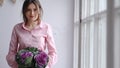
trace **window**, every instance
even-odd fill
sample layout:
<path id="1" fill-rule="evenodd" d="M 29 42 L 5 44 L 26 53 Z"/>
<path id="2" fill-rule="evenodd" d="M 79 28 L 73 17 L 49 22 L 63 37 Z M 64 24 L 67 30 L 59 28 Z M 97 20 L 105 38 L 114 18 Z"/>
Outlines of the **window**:
<path id="1" fill-rule="evenodd" d="M 120 33 L 120 0 L 75 0 L 75 23 L 74 28 L 75 26 L 74 33 L 74 68 L 120 68 Z M 79 5 L 81 7 L 78 7 L 78 3 Z M 78 10 L 79 12 L 79 13 L 77 12 Z M 81 18 L 81 23 L 80 21 Z"/>
<path id="2" fill-rule="evenodd" d="M 106 0 L 82 0 L 82 13 L 81 20 L 82 18 L 81 27 L 81 68 L 106 68 Z"/>

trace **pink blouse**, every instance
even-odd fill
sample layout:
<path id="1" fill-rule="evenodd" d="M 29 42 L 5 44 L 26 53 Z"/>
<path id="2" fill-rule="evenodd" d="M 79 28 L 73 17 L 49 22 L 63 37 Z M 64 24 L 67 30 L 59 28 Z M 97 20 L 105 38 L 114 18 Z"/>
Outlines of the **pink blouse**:
<path id="1" fill-rule="evenodd" d="M 38 48 L 38 49 L 43 51 L 47 49 L 48 51 L 48 55 L 50 59 L 49 60 L 48 64 L 46 68 L 51 68 L 52 65 L 56 63 L 57 58 L 55 45 L 53 37 L 52 32 L 50 25 L 46 24 L 48 23 L 41 22 L 40 25 L 39 25 L 32 30 L 29 30 L 29 29 L 25 27 L 25 23 L 23 22 L 21 23 L 20 23 L 14 26 L 11 37 L 10 45 L 8 55 L 7 54 L 6 59 L 8 63 L 11 68 L 18 68 L 18 66 L 15 60 L 15 54 L 21 49 L 28 47 L 34 47 Z"/>

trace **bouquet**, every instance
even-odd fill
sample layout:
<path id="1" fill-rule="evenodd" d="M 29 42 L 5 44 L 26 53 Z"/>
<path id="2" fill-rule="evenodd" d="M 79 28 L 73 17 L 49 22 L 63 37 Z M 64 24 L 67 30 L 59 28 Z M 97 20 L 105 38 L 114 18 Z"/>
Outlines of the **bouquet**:
<path id="1" fill-rule="evenodd" d="M 18 64 L 18 68 L 45 68 L 47 66 L 49 59 L 48 55 L 44 52 L 37 49 L 37 48 L 32 47 L 28 47 L 23 49 L 19 51 L 18 51 L 15 57 L 15 59 Z"/>

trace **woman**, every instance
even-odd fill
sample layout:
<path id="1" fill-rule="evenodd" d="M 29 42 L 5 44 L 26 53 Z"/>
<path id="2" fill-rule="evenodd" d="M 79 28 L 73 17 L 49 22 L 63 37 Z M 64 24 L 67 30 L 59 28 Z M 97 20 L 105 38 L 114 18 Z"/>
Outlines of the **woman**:
<path id="1" fill-rule="evenodd" d="M 39 0 L 25 0 L 23 4 L 23 6 L 22 10 L 24 22 L 16 24 L 13 29 L 11 37 L 10 45 L 8 55 L 6 57 L 8 63 L 11 68 L 18 68 L 18 66 L 15 60 L 15 56 L 18 51 L 24 48 L 29 47 L 35 47 L 39 49 L 40 50 L 45 51 L 47 48 L 48 52 L 49 60 L 48 64 L 46 68 L 51 68 L 53 64 L 57 63 L 56 62 L 56 58 L 57 58 L 55 45 L 53 37 L 52 32 L 50 25 L 47 24 L 41 21 L 42 12 L 43 12 L 42 8 L 40 4 Z"/>

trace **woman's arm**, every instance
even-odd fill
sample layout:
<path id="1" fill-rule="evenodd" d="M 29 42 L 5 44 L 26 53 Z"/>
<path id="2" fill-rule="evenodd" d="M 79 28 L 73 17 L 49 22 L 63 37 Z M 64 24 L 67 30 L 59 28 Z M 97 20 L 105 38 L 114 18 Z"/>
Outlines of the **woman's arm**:
<path id="1" fill-rule="evenodd" d="M 54 40 L 51 27 L 50 26 L 49 24 L 48 26 L 47 34 L 46 43 L 47 41 L 48 54 L 49 58 L 48 67 L 51 68 L 52 65 L 56 63 L 57 59 L 56 49 Z"/>
<path id="2" fill-rule="evenodd" d="M 13 68 L 17 68 L 17 64 L 15 60 L 15 54 L 17 53 L 18 41 L 15 29 L 15 26 L 12 32 L 10 44 L 9 49 L 9 51 L 6 57 L 6 59 L 8 63 L 9 66 Z"/>

